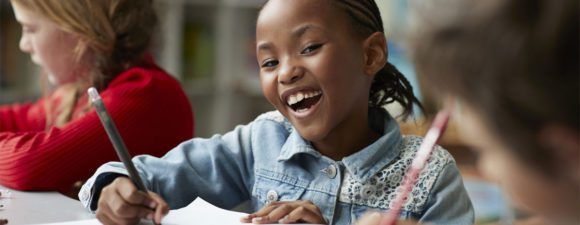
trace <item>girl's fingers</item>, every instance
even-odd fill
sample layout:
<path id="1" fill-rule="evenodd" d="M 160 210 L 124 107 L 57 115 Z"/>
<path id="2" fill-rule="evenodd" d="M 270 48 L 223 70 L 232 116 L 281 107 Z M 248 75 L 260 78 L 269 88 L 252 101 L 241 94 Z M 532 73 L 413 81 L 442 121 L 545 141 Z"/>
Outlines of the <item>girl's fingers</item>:
<path id="1" fill-rule="evenodd" d="M 115 193 L 111 193 L 114 195 L 110 202 L 108 207 L 110 208 L 114 216 L 113 218 L 128 219 L 133 220 L 137 218 L 142 218 L 153 217 L 154 213 L 154 209 L 152 209 L 148 206 L 141 204 L 134 204 L 126 200 L 124 194 L 121 190 L 125 188 L 118 189 L 120 188 L 115 188 Z M 139 193 L 136 189 L 134 189 L 134 192 Z M 137 196 L 132 194 L 128 194 L 131 196 Z M 150 199 L 148 202 L 152 202 Z"/>
<path id="2" fill-rule="evenodd" d="M 307 200 L 305 201 L 300 201 L 299 204 L 300 205 L 306 208 L 315 213 L 322 215 L 322 214 L 319 207 L 314 204 L 313 202 Z"/>
<path id="3" fill-rule="evenodd" d="M 114 224 L 112 220 L 105 214 L 98 211 L 103 211 L 100 209 L 98 210 L 97 209 L 96 217 L 99 221 L 101 223 L 104 225 L 112 225 Z"/>
<path id="4" fill-rule="evenodd" d="M 106 225 L 110 224 L 113 225 L 123 225 L 136 224 L 141 220 L 138 218 L 122 218 L 115 215 L 108 206 L 109 205 L 100 205 L 98 209 L 97 208 L 96 216 L 98 220 L 102 223 Z"/>
<path id="5" fill-rule="evenodd" d="M 252 219 L 252 223 L 259 224 L 267 224 L 276 223 L 281 219 L 287 215 L 294 210 L 295 206 L 294 206 L 290 203 L 286 204 L 282 204 L 278 205 L 271 210 L 268 214 L 260 216 L 257 217 Z"/>
<path id="6" fill-rule="evenodd" d="M 137 189 L 130 179 L 123 177 L 115 179 L 116 180 L 111 184 L 117 188 L 118 186 L 117 190 L 119 194 L 124 200 L 130 204 L 135 205 L 142 205 L 151 208 L 155 208 L 155 206 L 150 206 L 152 205 L 152 201 L 148 194 L 144 192 L 136 190 Z"/>
<path id="7" fill-rule="evenodd" d="M 319 211 L 320 210 L 313 210 L 309 207 L 303 206 L 299 206 L 287 215 L 279 220 L 278 222 L 284 224 L 292 223 L 296 223 L 300 222 L 301 223 L 322 224 L 326 224 L 326 222 Z"/>
<path id="8" fill-rule="evenodd" d="M 356 221 L 354 225 L 378 225 L 383 216 L 380 212 L 376 211 L 372 211 L 374 212 L 368 212 L 363 215 L 358 221 Z"/>
<path id="9" fill-rule="evenodd" d="M 261 209 L 255 213 L 246 216 L 239 219 L 244 223 L 264 224 L 275 223 L 288 223 L 303 222 L 324 224 L 326 223 L 319 208 L 310 201 L 295 201 L 291 202 L 277 202 L 271 203 Z"/>
<path id="10" fill-rule="evenodd" d="M 278 207 L 279 203 L 275 202 L 274 203 L 270 203 L 261 209 L 254 213 L 248 215 L 244 217 L 240 218 L 240 221 L 244 223 L 252 223 L 253 219 L 261 217 L 267 215 L 273 210 L 277 207 Z"/>
<path id="11" fill-rule="evenodd" d="M 310 201 L 296 201 L 292 202 L 279 202 L 273 203 L 265 207 L 257 213 L 251 214 L 241 219 L 242 222 L 250 222 L 255 224 L 278 223 L 289 223 L 300 222 L 319 223 L 323 224 L 325 223 L 324 219 L 321 214 L 320 209 Z"/>
<path id="12" fill-rule="evenodd" d="M 155 223 L 160 224 L 164 216 L 168 214 L 169 210 L 169 206 L 168 205 L 160 196 L 153 192 L 149 192 L 149 194 L 156 206 L 155 208 L 155 212 L 153 218 Z"/>
<path id="13" fill-rule="evenodd" d="M 130 180 L 126 178 L 119 178 L 103 189 L 100 197 L 98 201 L 97 216 L 103 223 L 116 224 L 136 224 L 142 218 L 146 218 L 153 219 L 155 212 L 156 211 L 149 206 L 142 204 L 148 202 L 155 202 L 152 200 L 143 200 L 151 198 L 147 195 L 137 190 Z M 156 202 L 155 206 L 159 205 Z"/>
<path id="14" fill-rule="evenodd" d="M 257 217 L 253 214 L 249 214 L 245 216 L 240 218 L 240 222 L 245 223 L 251 223 L 253 218 Z"/>

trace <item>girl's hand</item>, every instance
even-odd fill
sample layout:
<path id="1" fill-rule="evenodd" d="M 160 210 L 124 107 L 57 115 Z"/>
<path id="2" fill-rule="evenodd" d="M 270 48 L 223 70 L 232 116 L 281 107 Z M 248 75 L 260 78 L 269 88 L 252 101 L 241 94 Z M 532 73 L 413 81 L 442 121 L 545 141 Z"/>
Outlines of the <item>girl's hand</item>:
<path id="1" fill-rule="evenodd" d="M 145 193 L 137 190 L 137 189 L 129 178 L 123 177 L 119 177 L 113 182 L 102 190 L 98 203 L 96 214 L 97 219 L 102 223 L 106 225 L 113 224 L 125 225 L 134 224 L 138 224 L 141 218 L 153 219 L 156 224 L 160 224 L 162 219 L 168 212 L 169 208 L 166 202 L 159 196 L 152 192 Z"/>
<path id="2" fill-rule="evenodd" d="M 361 217 L 362 218 L 353 224 L 354 225 L 380 225 L 381 220 L 385 215 L 379 212 L 369 212 L 371 213 L 367 213 Z M 413 221 L 397 221 L 396 225 L 418 225 L 418 223 Z"/>
<path id="3" fill-rule="evenodd" d="M 326 223 L 319 208 L 310 201 L 294 201 L 290 202 L 274 202 L 267 205 L 257 212 L 241 218 L 241 222 L 247 223 L 262 224 L 281 223 L 279 224 L 301 223 L 322 224 L 326 224 Z"/>

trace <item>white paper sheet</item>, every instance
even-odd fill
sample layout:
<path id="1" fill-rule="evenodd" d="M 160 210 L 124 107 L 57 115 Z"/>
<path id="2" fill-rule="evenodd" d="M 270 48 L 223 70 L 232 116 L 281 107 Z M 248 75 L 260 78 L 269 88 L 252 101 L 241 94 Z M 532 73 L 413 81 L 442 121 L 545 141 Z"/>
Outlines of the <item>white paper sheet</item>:
<path id="1" fill-rule="evenodd" d="M 249 225 L 240 222 L 240 218 L 248 214 L 226 210 L 217 207 L 200 198 L 198 198 L 187 206 L 183 208 L 175 210 L 171 210 L 167 216 L 162 220 L 162 225 L 189 225 L 193 224 L 198 225 Z M 91 220 L 87 220 L 66 222 L 45 224 L 36 224 L 39 225 L 102 225 L 96 218 Z M 152 221 L 143 221 L 139 225 L 153 225 Z"/>
<path id="2" fill-rule="evenodd" d="M 187 224 L 206 225 L 242 225 L 240 218 L 248 214 L 221 209 L 211 204 L 200 198 L 197 198 L 194 202 L 183 208 L 171 211 L 161 224 L 166 225 L 183 225 Z"/>

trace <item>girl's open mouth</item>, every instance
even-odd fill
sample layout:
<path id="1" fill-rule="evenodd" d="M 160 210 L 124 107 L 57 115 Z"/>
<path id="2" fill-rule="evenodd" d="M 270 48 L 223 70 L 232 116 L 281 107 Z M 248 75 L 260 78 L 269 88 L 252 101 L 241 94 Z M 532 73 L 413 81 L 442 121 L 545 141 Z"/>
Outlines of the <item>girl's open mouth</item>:
<path id="1" fill-rule="evenodd" d="M 304 113 L 308 111 L 315 105 L 319 102 L 322 96 L 322 91 L 302 91 L 293 94 L 287 97 L 286 100 L 287 106 L 289 106 L 294 112 L 299 113 Z"/>

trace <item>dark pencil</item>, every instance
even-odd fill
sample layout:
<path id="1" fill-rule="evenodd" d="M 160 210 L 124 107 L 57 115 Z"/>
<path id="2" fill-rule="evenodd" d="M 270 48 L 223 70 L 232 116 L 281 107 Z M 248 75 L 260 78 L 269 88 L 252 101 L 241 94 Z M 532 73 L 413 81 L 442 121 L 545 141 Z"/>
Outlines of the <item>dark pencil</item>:
<path id="1" fill-rule="evenodd" d="M 101 121 L 104 128 L 116 151 L 118 156 L 124 165 L 128 172 L 131 179 L 139 191 L 145 192 L 147 194 L 148 191 L 132 161 L 128 151 L 118 131 L 101 98 L 96 89 L 92 87 L 88 89 L 88 93 L 93 104 L 97 112 L 98 116 Z M 152 222 L 156 225 L 155 221 Z"/>
<path id="2" fill-rule="evenodd" d="M 131 179 L 136 186 L 138 190 L 142 191 L 147 193 L 147 189 L 141 179 L 136 169 L 131 160 L 131 156 L 130 156 L 126 147 L 112 119 L 105 107 L 98 93 L 95 88 L 90 88 L 88 91 L 90 99 L 94 106 L 96 110 L 104 128 L 118 155 L 128 172 Z"/>

